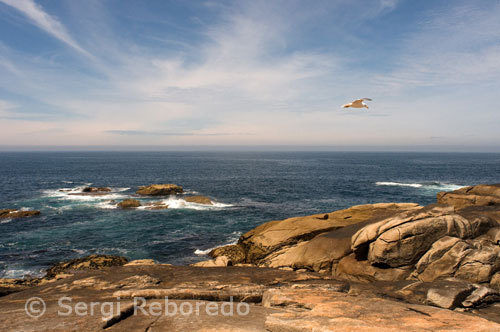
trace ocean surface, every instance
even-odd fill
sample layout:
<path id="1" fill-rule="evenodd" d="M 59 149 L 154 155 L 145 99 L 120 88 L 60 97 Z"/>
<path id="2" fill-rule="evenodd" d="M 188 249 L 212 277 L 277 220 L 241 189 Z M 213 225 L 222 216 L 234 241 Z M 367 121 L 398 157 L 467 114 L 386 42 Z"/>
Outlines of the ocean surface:
<path id="1" fill-rule="evenodd" d="M 414 202 L 425 204 L 433 203 L 437 192 L 482 183 L 500 183 L 500 154 L 460 153 L 265 152 L 2 152 L 0 156 L 0 208 L 36 209 L 42 212 L 40 216 L 13 220 L 0 220 L 0 277 L 21 277 L 25 275 L 42 275 L 45 268 L 55 262 L 97 253 L 123 255 L 131 259 L 152 258 L 162 263 L 187 264 L 206 259 L 209 248 L 235 242 L 241 234 L 266 221 L 296 216 L 333 211 L 354 205 L 379 202 Z M 153 183 L 173 183 L 181 185 L 190 193 L 209 196 L 219 204 L 209 207 L 187 202 L 178 197 L 140 199 L 144 201 L 167 200 L 170 209 L 153 211 L 141 209 L 127 210 L 116 209 L 111 201 L 132 197 L 139 186 Z M 70 195 L 89 185 L 110 187 L 114 191 L 104 196 L 86 196 Z M 61 188 L 72 192 L 60 192 Z"/>

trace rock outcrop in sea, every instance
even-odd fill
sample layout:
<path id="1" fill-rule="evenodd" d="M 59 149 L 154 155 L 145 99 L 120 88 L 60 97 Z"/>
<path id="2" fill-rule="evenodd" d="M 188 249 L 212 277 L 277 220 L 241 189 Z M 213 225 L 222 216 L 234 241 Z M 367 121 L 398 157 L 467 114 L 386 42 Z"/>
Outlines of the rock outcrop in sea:
<path id="1" fill-rule="evenodd" d="M 12 219 L 21 218 L 39 215 L 41 212 L 37 210 L 27 210 L 7 209 L 0 209 L 0 219 Z"/>
<path id="2" fill-rule="evenodd" d="M 183 193 L 183 189 L 181 186 L 173 184 L 153 184 L 151 185 L 138 187 L 140 188 L 135 192 L 140 195 L 153 196 L 173 195 Z"/>

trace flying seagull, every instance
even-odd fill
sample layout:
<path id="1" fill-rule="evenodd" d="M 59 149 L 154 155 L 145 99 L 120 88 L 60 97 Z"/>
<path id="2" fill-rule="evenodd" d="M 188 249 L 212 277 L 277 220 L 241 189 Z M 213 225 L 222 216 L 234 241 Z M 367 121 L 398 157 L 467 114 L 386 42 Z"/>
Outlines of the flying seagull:
<path id="1" fill-rule="evenodd" d="M 368 110 L 368 106 L 362 101 L 372 101 L 372 99 L 368 98 L 361 98 L 363 99 L 358 99 L 350 103 L 342 105 L 342 108 L 350 108 L 348 107 L 357 108 L 367 108 Z"/>

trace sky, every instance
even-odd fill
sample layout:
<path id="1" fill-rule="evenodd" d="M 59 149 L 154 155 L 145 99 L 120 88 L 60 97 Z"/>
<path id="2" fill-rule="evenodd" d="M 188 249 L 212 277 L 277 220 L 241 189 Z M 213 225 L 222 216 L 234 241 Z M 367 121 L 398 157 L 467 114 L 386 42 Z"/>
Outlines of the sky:
<path id="1" fill-rule="evenodd" d="M 500 95 L 500 0 L 459 1 L 368 0 L 286 1 L 190 1 L 88 0 L 84 1 L 0 0 L 0 146 L 321 146 L 456 146 L 473 151 L 482 147 L 500 150 L 500 111 L 497 100 Z M 341 105 L 362 97 L 372 98 L 368 109 L 341 109 Z"/>

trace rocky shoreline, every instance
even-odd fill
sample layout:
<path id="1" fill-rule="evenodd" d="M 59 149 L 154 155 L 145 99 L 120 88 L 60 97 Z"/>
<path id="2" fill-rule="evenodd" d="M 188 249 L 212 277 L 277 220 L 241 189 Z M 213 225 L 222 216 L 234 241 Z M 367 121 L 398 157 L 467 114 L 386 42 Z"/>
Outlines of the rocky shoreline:
<path id="1" fill-rule="evenodd" d="M 1 294 L 9 294 L 0 298 L 0 311 L 13 313 L 10 317 L 2 316 L 1 323 L 10 331 L 93 331 L 105 329 L 112 331 L 312 331 L 500 331 L 500 184 L 460 188 L 452 192 L 442 192 L 437 195 L 437 203 L 425 207 L 411 203 L 383 203 L 362 205 L 328 213 L 267 222 L 242 235 L 237 244 L 216 248 L 209 254 L 213 259 L 187 267 L 156 263 L 150 260 L 128 262 L 126 258 L 111 256 L 92 256 L 58 264 L 49 269 L 46 277 L 30 280 L 0 280 Z M 131 316 L 121 311 L 115 318 L 91 317 L 76 320 L 56 316 L 56 297 L 64 293 L 94 302 L 119 297 L 121 302 L 130 304 L 130 299 L 137 297 L 160 299 L 166 296 L 173 300 L 216 302 L 232 300 L 251 304 L 251 317 L 186 318 L 181 316 L 156 318 Z M 48 299 L 48 315 L 38 318 L 35 322 L 28 320 L 20 308 L 29 297 L 42 295 Z M 162 190 L 179 193 L 175 187 L 153 187 L 146 195 L 155 195 Z"/>

